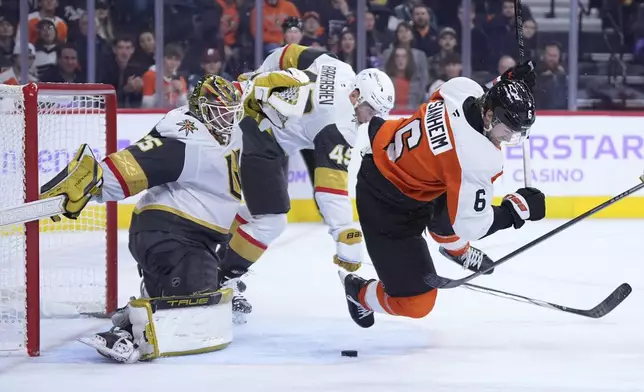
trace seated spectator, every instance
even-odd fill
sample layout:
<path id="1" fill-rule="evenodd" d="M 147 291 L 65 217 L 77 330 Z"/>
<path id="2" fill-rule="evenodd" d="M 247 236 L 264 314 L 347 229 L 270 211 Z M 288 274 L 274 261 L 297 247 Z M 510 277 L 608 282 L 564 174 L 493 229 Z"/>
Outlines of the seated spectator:
<path id="1" fill-rule="evenodd" d="M 106 0 L 97 0 L 96 3 L 95 17 L 96 23 L 96 32 L 99 37 L 109 44 L 111 44 L 114 39 L 113 27 L 110 14 L 109 6 Z"/>
<path id="2" fill-rule="evenodd" d="M 151 67 L 155 62 L 155 56 L 156 42 L 154 34 L 151 30 L 144 30 L 139 34 L 138 39 L 138 46 L 135 52 L 134 56 L 135 60 L 138 64 L 147 68 Z"/>
<path id="3" fill-rule="evenodd" d="M 538 44 L 537 25 L 534 20 L 530 19 L 523 22 L 523 27 L 524 49 L 525 53 L 524 55 L 526 60 L 530 59 L 535 61 L 539 58 L 538 51 Z"/>
<path id="4" fill-rule="evenodd" d="M 64 42 L 67 40 L 68 28 L 67 23 L 62 19 L 56 15 L 56 10 L 58 6 L 58 0 L 39 0 L 39 10 L 28 15 L 28 30 L 29 36 L 28 38 L 30 43 L 35 43 L 38 37 L 37 23 L 44 18 L 52 19 L 56 28 L 59 41 Z M 16 35 L 16 41 L 19 42 L 20 38 L 19 29 Z"/>
<path id="5" fill-rule="evenodd" d="M 546 44 L 541 62 L 537 68 L 537 78 L 534 93 L 537 109 L 547 110 L 548 109 L 567 109 L 568 85 L 568 79 L 566 72 L 561 64 L 561 47 L 557 42 Z"/>
<path id="6" fill-rule="evenodd" d="M 326 48 L 327 39 L 323 32 L 325 30 L 320 25 L 320 17 L 318 13 L 312 11 L 304 14 L 302 18 L 303 26 L 301 45 L 312 47 Z"/>
<path id="7" fill-rule="evenodd" d="M 410 49 L 416 69 L 417 73 L 420 78 L 420 82 L 423 89 L 426 89 L 429 83 L 428 60 L 424 52 L 413 47 L 414 36 L 412 30 L 413 30 L 412 25 L 408 22 L 401 22 L 396 29 L 394 42 L 392 46 L 384 51 L 382 55 L 381 62 L 384 64 L 392 55 L 393 48 L 403 46 Z"/>
<path id="8" fill-rule="evenodd" d="M 64 83 L 85 83 L 86 81 L 84 75 L 80 72 L 76 48 L 69 42 L 58 47 L 58 61 L 56 66 L 47 70 L 45 74 L 42 76 L 41 81 L 47 82 Z"/>
<path id="9" fill-rule="evenodd" d="M 486 25 L 486 32 L 488 36 L 490 44 L 490 58 L 497 59 L 504 54 L 509 54 L 515 57 L 518 53 L 518 44 L 516 38 L 516 33 L 514 9 L 514 0 L 503 0 L 501 12 L 493 16 Z"/>
<path id="10" fill-rule="evenodd" d="M 382 53 L 388 46 L 391 41 L 387 33 L 376 30 L 376 18 L 374 13 L 370 11 L 366 11 L 364 24 L 365 23 L 367 46 L 367 55 L 371 64 L 375 67 L 380 67 L 379 59 L 382 57 Z"/>
<path id="11" fill-rule="evenodd" d="M 217 49 L 213 48 L 207 48 L 204 52 L 201 62 L 201 72 L 189 76 L 188 81 L 188 91 L 192 91 L 200 79 L 206 74 L 220 75 L 227 80 L 232 80 L 232 77 L 223 71 L 222 68 L 223 64 L 221 55 Z"/>
<path id="12" fill-rule="evenodd" d="M 13 49 L 14 43 L 13 36 L 14 30 L 13 26 L 7 19 L 0 15 L 0 60 L 4 63 L 11 63 L 13 54 Z"/>
<path id="13" fill-rule="evenodd" d="M 413 12 L 412 16 L 413 20 L 414 47 L 425 52 L 426 57 L 430 57 L 437 53 L 439 50 L 434 33 L 431 28 L 430 21 L 430 8 L 421 4 L 413 7 Z"/>
<path id="14" fill-rule="evenodd" d="M 282 22 L 289 16 L 294 16 L 299 18 L 300 14 L 294 4 L 286 0 L 264 0 L 263 15 L 263 31 L 264 51 L 266 55 L 283 44 Z M 250 23 L 251 34 L 254 38 L 256 34 L 256 28 L 255 23 Z M 255 19 L 256 10 L 254 7 L 250 14 L 250 18 L 253 22 Z"/>
<path id="15" fill-rule="evenodd" d="M 411 49 L 403 45 L 396 46 L 385 65 L 385 71 L 392 81 L 394 85 L 396 94 L 395 101 L 395 107 L 414 109 L 424 100 L 425 94 L 425 88 L 421 83 L 413 58 Z"/>
<path id="16" fill-rule="evenodd" d="M 239 12 L 237 6 L 237 2 L 234 0 L 216 0 L 222 9 L 222 15 L 220 19 L 220 33 L 223 38 L 224 44 L 224 53 L 227 60 L 232 56 L 233 50 L 237 43 L 237 38 L 239 26 Z"/>
<path id="17" fill-rule="evenodd" d="M 508 55 L 504 55 L 499 59 L 497 69 L 497 76 L 502 74 L 509 69 L 515 66 L 516 66 L 516 62 L 513 57 L 512 57 Z"/>
<path id="18" fill-rule="evenodd" d="M 0 84 L 15 85 L 21 84 L 20 81 L 21 70 L 20 63 L 21 48 L 19 43 L 15 43 L 13 51 L 12 66 L 0 74 Z M 32 69 L 35 69 L 34 65 L 35 57 L 35 48 L 33 44 L 29 43 L 28 45 L 29 57 L 28 55 L 30 70 L 28 77 L 28 82 L 37 82 L 38 78 L 33 74 Z"/>
<path id="19" fill-rule="evenodd" d="M 340 37 L 340 41 L 338 50 L 337 55 L 340 60 L 348 64 L 352 67 L 355 72 L 356 68 L 356 40 L 355 35 L 351 30 L 346 29 Z"/>
<path id="20" fill-rule="evenodd" d="M 37 28 L 38 30 L 38 38 L 35 43 L 36 57 L 34 64 L 36 68 L 39 80 L 43 80 L 43 75 L 51 69 L 56 68 L 57 60 L 57 56 L 60 46 L 60 44 L 57 38 L 57 32 L 54 23 L 48 19 L 43 19 L 38 22 Z"/>
<path id="21" fill-rule="evenodd" d="M 483 29 L 476 23 L 477 18 L 477 14 L 474 7 L 472 7 L 470 16 L 471 20 L 470 26 L 471 32 L 471 63 L 472 71 L 489 71 L 489 44 L 487 35 Z M 463 41 L 462 28 L 462 23 L 464 15 L 462 4 L 458 6 L 458 18 L 460 22 L 454 26 L 456 32 L 457 42 L 461 43 Z M 461 48 L 457 45 L 455 50 L 457 53 L 461 53 Z"/>
<path id="22" fill-rule="evenodd" d="M 187 104 L 188 93 L 187 84 L 184 78 L 176 73 L 183 59 L 184 55 L 183 49 L 177 44 L 170 43 L 164 47 L 164 65 L 163 74 L 164 83 L 163 102 L 157 102 L 156 97 L 156 66 L 151 66 L 143 75 L 143 92 L 142 107 L 147 108 L 156 107 L 179 107 Z"/>
<path id="23" fill-rule="evenodd" d="M 75 46 L 80 67 L 84 74 L 86 74 L 85 66 L 87 65 L 87 46 L 88 16 L 84 11 L 79 17 L 78 24 L 76 29 L 71 30 L 70 40 Z M 112 50 L 112 45 L 108 44 L 104 39 L 99 36 L 97 31 L 94 37 L 94 42 L 96 46 L 96 74 L 99 75 L 103 73 L 107 64 L 100 60 L 106 57 L 111 57 L 113 53 Z"/>
<path id="24" fill-rule="evenodd" d="M 101 78 L 101 83 L 109 84 L 114 86 L 116 90 L 118 107 L 126 108 L 137 107 L 141 107 L 143 85 L 142 76 L 145 69 L 132 61 L 132 56 L 134 52 L 134 40 L 128 36 L 123 36 L 115 38 L 113 45 L 113 55 L 107 58 L 105 71 Z"/>
<path id="25" fill-rule="evenodd" d="M 441 66 L 441 73 L 439 79 L 433 82 L 428 91 L 428 97 L 431 97 L 434 93 L 437 90 L 447 81 L 453 78 L 457 77 L 462 76 L 462 64 L 460 56 L 458 53 L 451 53 L 442 59 Z"/>
<path id="26" fill-rule="evenodd" d="M 299 44 L 302 39 L 302 23 L 299 18 L 295 17 L 289 17 L 285 19 L 282 25 L 283 35 L 283 40 L 285 45 L 292 44 Z"/>
<path id="27" fill-rule="evenodd" d="M 430 80 L 436 80 L 442 75 L 443 59 L 449 55 L 456 52 L 455 50 L 457 45 L 455 30 L 450 27 L 446 27 L 441 30 L 439 36 L 438 43 L 440 51 L 428 59 Z"/>

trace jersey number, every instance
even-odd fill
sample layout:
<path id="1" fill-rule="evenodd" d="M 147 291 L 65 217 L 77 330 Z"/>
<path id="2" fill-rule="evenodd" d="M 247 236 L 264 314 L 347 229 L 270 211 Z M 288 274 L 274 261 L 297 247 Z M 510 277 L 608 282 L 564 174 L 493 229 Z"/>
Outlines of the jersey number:
<path id="1" fill-rule="evenodd" d="M 486 206 L 486 201 L 484 197 L 486 193 L 484 189 L 480 189 L 476 191 L 475 203 L 474 204 L 474 209 L 476 212 L 480 212 L 484 210 Z"/>
<path id="2" fill-rule="evenodd" d="M 229 191 L 232 196 L 238 200 L 241 200 L 242 196 L 241 180 L 239 170 L 239 166 L 240 150 L 236 149 L 229 154 L 225 156 L 227 164 L 229 181 Z"/>
<path id="3" fill-rule="evenodd" d="M 413 149 L 419 145 L 422 137 L 422 132 L 419 119 L 416 119 L 409 123 L 395 133 L 393 142 L 389 146 L 390 158 L 393 158 L 394 162 L 401 158 L 406 146 L 407 150 Z M 393 151 L 393 157 L 391 154 Z"/>
<path id="4" fill-rule="evenodd" d="M 148 134 L 135 145 L 143 152 L 146 152 L 156 147 L 160 147 L 163 143 L 160 139 Z"/>
<path id="5" fill-rule="evenodd" d="M 352 152 L 352 148 L 341 144 L 337 144 L 332 150 L 329 154 L 329 159 L 336 162 L 339 165 L 349 165 L 351 157 Z"/>

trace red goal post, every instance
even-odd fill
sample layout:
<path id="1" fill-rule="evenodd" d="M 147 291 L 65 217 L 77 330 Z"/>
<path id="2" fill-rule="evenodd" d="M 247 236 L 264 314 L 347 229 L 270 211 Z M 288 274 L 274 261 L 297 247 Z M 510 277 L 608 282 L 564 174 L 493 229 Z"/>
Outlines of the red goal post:
<path id="1" fill-rule="evenodd" d="M 30 356 L 37 356 L 40 352 L 41 319 L 68 318 L 85 314 L 110 313 L 117 308 L 117 207 L 115 202 L 100 204 L 91 202 L 76 221 L 65 219 L 60 224 L 47 220 L 12 226 L 0 232 L 0 332 L 6 339 L 0 346 L 0 350 L 19 350 L 25 348 Z M 113 86 L 101 84 L 31 83 L 22 86 L 0 86 L 0 156 L 2 163 L 0 167 L 0 206 L 39 200 L 39 188 L 64 167 L 82 143 L 88 143 L 99 159 L 116 150 L 116 94 Z"/>

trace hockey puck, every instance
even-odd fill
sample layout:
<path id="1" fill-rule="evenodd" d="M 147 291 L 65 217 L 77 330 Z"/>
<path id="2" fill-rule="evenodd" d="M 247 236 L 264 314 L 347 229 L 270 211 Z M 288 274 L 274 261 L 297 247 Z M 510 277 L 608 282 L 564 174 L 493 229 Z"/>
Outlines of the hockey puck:
<path id="1" fill-rule="evenodd" d="M 358 351 L 356 350 L 345 350 L 341 351 L 341 356 L 348 357 L 357 357 L 358 355 Z"/>

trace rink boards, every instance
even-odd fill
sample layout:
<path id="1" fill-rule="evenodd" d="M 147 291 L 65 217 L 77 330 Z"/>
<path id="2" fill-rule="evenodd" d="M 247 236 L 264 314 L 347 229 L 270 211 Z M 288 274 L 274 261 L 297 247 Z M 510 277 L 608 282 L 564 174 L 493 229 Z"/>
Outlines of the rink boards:
<path id="1" fill-rule="evenodd" d="M 532 157 L 532 185 L 542 190 L 547 196 L 547 218 L 570 218 L 637 184 L 644 168 L 644 113 L 604 112 L 595 112 L 591 115 L 572 112 L 539 113 L 529 141 Z M 312 190 L 307 171 L 299 155 L 291 157 L 289 175 L 289 191 L 292 201 L 292 208 L 288 220 L 295 222 L 315 221 L 320 219 L 312 198 Z M 158 111 L 145 112 L 129 110 L 119 111 L 117 121 L 118 149 L 123 148 L 145 135 L 164 114 Z M 495 183 L 495 194 L 498 198 L 523 186 L 522 147 L 504 148 L 505 163 L 504 173 Z M 596 217 L 611 218 L 644 218 L 644 193 L 643 195 L 628 198 L 599 213 Z M 356 175 L 360 162 L 360 149 L 367 144 L 366 127 L 361 127 L 350 167 L 350 193 L 353 197 Z M 133 197 L 119 204 L 119 226 L 125 228 L 129 226 L 131 212 L 138 197 Z M 405 112 L 390 116 L 396 118 L 404 117 Z"/>

